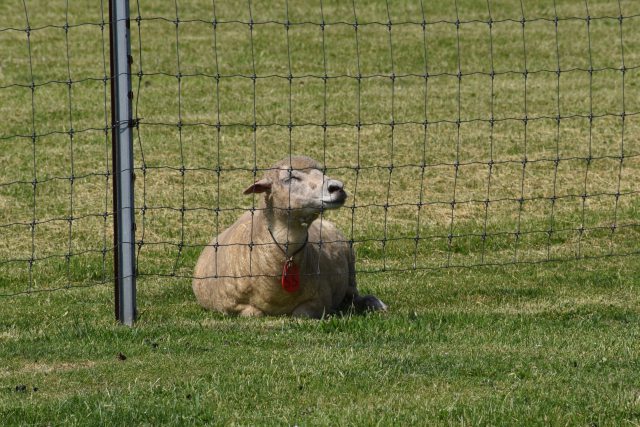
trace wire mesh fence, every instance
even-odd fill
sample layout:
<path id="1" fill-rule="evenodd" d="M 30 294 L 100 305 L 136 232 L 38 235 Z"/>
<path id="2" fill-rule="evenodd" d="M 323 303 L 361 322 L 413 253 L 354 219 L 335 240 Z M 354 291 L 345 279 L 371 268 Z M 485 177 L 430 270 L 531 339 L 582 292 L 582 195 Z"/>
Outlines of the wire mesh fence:
<path id="1" fill-rule="evenodd" d="M 0 155 L 2 166 L 0 183 L 0 264 L 2 269 L 0 295 L 9 295 L 113 282 L 112 251 L 113 246 L 110 167 L 111 152 L 109 106 L 108 20 L 103 2 L 96 2 L 90 6 L 65 2 L 45 3 L 14 1 L 0 3 L 0 47 L 2 59 L 0 63 Z"/>
<path id="2" fill-rule="evenodd" d="M 203 246 L 245 211 L 257 209 L 257 199 L 241 192 L 276 161 L 293 153 L 313 156 L 325 166 L 328 174 L 344 181 L 350 197 L 344 208 L 329 215 L 356 250 L 358 273 L 528 263 L 638 254 L 640 192 L 640 7 L 633 1 L 407 2 L 386 1 L 248 2 L 177 1 L 131 1 L 132 74 L 133 84 L 137 274 L 143 278 L 192 278 L 195 261 Z M 5 124 L 0 131 L 5 167 L 0 188 L 4 210 L 0 222 L 3 244 L 0 262 L 9 273 L 2 294 L 113 281 L 108 86 L 104 4 L 91 10 L 68 0 L 36 18 L 28 1 L 19 16 L 13 7 L 0 24 L 1 49 L 6 51 L 0 90 Z"/>
<path id="3" fill-rule="evenodd" d="M 133 14 L 135 104 L 140 168 L 138 266 L 141 275 L 191 278 L 193 261 L 202 247 L 247 209 L 257 209 L 256 200 L 243 200 L 240 191 L 279 159 L 293 153 L 312 155 L 345 181 L 352 196 L 345 209 L 333 216 L 358 252 L 358 272 L 364 272 L 547 261 L 637 253 L 638 157 L 638 106 L 634 81 L 638 74 L 637 50 L 632 47 L 639 10 L 632 3 L 610 2 L 595 4 L 460 2 L 319 2 L 314 5 L 250 1 L 240 6 L 222 1 L 190 6 L 176 2 L 161 9 L 138 3 Z M 151 48 L 149 41 L 165 37 L 162 49 Z"/>

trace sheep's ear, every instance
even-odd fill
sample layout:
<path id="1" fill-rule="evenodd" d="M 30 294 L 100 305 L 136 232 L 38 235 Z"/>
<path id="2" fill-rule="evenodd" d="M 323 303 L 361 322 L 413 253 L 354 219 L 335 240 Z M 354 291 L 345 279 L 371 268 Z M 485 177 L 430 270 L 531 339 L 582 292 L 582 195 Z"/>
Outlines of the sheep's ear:
<path id="1" fill-rule="evenodd" d="M 272 186 L 272 182 L 269 180 L 265 178 L 262 179 L 257 181 L 246 189 L 244 190 L 244 194 L 246 195 L 254 193 L 262 193 L 270 190 Z"/>

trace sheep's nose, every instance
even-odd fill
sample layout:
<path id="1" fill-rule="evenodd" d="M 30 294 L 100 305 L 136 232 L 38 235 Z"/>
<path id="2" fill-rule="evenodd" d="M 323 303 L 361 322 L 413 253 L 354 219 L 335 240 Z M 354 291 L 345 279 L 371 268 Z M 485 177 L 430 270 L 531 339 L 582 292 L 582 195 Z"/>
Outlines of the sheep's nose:
<path id="1" fill-rule="evenodd" d="M 332 194 L 343 190 L 343 183 L 339 181 L 334 180 L 330 180 L 328 184 L 328 190 L 330 194 Z"/>

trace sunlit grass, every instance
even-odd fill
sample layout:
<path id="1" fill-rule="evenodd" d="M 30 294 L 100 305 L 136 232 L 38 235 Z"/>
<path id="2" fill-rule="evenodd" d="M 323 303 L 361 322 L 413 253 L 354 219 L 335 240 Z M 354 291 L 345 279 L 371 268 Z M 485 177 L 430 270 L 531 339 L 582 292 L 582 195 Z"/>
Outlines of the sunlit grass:
<path id="1" fill-rule="evenodd" d="M 638 422 L 638 274 L 640 151 L 640 7 L 633 1 L 552 2 L 345 2 L 225 1 L 131 2 L 135 139 L 137 250 L 140 320 L 133 330 L 113 323 L 111 156 L 106 3 L 25 1 L 0 3 L 0 208 L 0 360 L 0 418 L 7 424 L 356 424 L 632 424 Z M 360 288 L 378 296 L 392 307 L 387 315 L 307 322 L 284 319 L 232 319 L 202 311 L 191 296 L 189 277 L 202 247 L 254 203 L 241 192 L 263 170 L 291 152 L 310 155 L 325 164 L 328 174 L 344 181 L 350 197 L 345 207 L 327 215 L 355 245 Z"/>

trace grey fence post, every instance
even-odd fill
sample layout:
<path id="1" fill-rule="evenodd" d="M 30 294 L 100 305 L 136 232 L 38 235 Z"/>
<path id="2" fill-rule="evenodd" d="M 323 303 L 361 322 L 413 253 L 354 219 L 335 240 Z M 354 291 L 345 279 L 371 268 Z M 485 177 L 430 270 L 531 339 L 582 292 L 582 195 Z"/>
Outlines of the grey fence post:
<path id="1" fill-rule="evenodd" d="M 136 318 L 136 282 L 135 259 L 134 185 L 132 122 L 132 97 L 130 67 L 131 56 L 130 37 L 129 0 L 109 0 L 110 33 L 111 106 L 112 122 L 112 151 L 114 198 L 114 258 L 115 280 L 115 306 L 116 318 L 123 324 L 132 325 Z"/>

